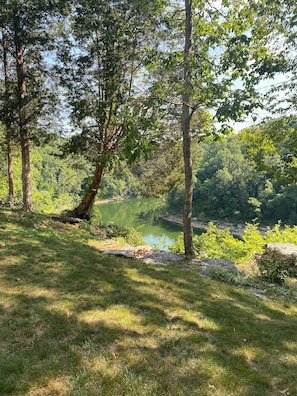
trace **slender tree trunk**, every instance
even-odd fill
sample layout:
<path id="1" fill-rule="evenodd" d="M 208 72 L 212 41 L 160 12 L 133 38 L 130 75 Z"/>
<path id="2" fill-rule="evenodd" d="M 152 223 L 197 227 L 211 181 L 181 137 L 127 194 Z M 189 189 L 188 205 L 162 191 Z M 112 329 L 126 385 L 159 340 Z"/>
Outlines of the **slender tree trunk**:
<path id="1" fill-rule="evenodd" d="M 74 209 L 74 213 L 77 217 L 89 219 L 90 216 L 90 212 L 94 203 L 97 192 L 102 180 L 103 174 L 104 169 L 100 163 L 97 163 L 92 182 L 89 186 L 80 204 Z"/>
<path id="2" fill-rule="evenodd" d="M 29 133 L 27 121 L 27 109 L 26 107 L 27 103 L 26 96 L 27 98 L 26 82 L 24 66 L 24 48 L 22 44 L 22 32 L 20 24 L 20 16 L 18 12 L 14 16 L 14 30 L 15 28 L 14 36 L 16 60 L 17 78 L 19 102 L 18 106 L 19 114 L 19 128 L 21 148 L 22 158 L 22 178 L 23 200 L 23 208 L 25 212 L 32 212 L 33 209 L 32 204 L 32 195 L 30 169 L 30 148 Z"/>
<path id="3" fill-rule="evenodd" d="M 11 209 L 13 209 L 14 205 L 14 187 L 13 168 L 13 161 L 12 142 L 11 137 L 8 133 L 7 136 L 7 159 L 8 177 L 9 197 L 9 204 Z"/>
<path id="4" fill-rule="evenodd" d="M 185 35 L 184 58 L 184 85 L 182 101 L 183 101 L 182 112 L 182 122 L 183 144 L 184 169 L 185 183 L 184 205 L 183 222 L 184 238 L 185 254 L 190 257 L 195 256 L 193 244 L 192 229 L 192 209 L 193 187 L 192 165 L 191 142 L 191 134 L 190 127 L 191 113 L 189 104 L 190 102 L 191 80 L 191 66 L 192 44 L 192 0 L 185 0 L 185 8 L 186 12 L 185 25 Z"/>
<path id="5" fill-rule="evenodd" d="M 6 114 L 5 117 L 6 136 L 7 152 L 7 160 L 8 180 L 9 200 L 10 208 L 12 209 L 14 205 L 14 189 L 13 168 L 13 164 L 12 159 L 13 161 L 12 142 L 12 124 L 10 118 L 10 114 Z M 9 109 L 10 90 L 8 64 L 7 54 L 8 54 L 7 44 L 6 37 L 6 30 L 3 26 L 2 31 L 2 40 L 3 62 L 4 76 L 5 98 L 7 113 Z"/>

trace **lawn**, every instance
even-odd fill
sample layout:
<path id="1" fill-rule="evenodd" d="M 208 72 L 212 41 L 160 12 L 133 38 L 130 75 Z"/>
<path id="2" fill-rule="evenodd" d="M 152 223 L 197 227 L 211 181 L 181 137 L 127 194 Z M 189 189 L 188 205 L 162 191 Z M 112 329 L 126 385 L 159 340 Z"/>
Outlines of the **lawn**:
<path id="1" fill-rule="evenodd" d="M 208 279 L 190 271 L 183 270 L 177 265 L 171 267 L 146 265 L 134 260 L 115 258 L 103 255 L 95 247 L 90 234 L 85 230 L 51 221 L 43 217 L 0 214 L 0 395 L 69 395 L 73 396 L 124 395 L 187 395 L 248 396 L 297 395 L 297 308 L 293 304 L 262 300 L 251 295 L 247 291 Z"/>

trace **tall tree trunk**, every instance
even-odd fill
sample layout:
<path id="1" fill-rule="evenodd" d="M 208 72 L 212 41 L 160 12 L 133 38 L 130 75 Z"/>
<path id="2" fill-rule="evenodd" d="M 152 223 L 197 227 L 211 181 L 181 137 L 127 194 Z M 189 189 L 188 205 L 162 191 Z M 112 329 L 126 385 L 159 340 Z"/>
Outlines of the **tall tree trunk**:
<path id="1" fill-rule="evenodd" d="M 27 98 L 26 81 L 24 67 L 24 47 L 22 44 L 22 31 L 20 23 L 20 18 L 19 11 L 17 11 L 14 16 L 14 36 L 16 60 L 18 91 L 19 101 L 18 105 L 19 115 L 19 128 L 21 148 L 22 158 L 22 178 L 23 200 L 23 208 L 25 212 L 32 212 L 33 209 L 32 204 L 32 195 L 30 169 L 30 148 L 29 133 L 27 119 Z"/>
<path id="2" fill-rule="evenodd" d="M 8 181 L 8 186 L 9 200 L 10 208 L 12 209 L 14 205 L 14 189 L 13 168 L 13 164 L 12 159 L 13 161 L 12 144 L 12 123 L 10 118 L 10 114 L 6 114 L 5 117 L 6 139 L 7 149 L 7 159 Z M 6 35 L 6 29 L 2 26 L 2 40 L 3 62 L 4 76 L 5 98 L 5 106 L 8 113 L 9 111 L 10 89 L 9 77 L 9 73 L 8 68 L 9 70 L 7 55 L 8 53 Z"/>
<path id="3" fill-rule="evenodd" d="M 97 192 L 102 180 L 103 174 L 104 169 L 100 163 L 97 163 L 92 182 L 89 186 L 80 204 L 74 209 L 74 213 L 77 217 L 89 219 L 90 215 L 90 212 L 94 203 Z"/>
<path id="4" fill-rule="evenodd" d="M 11 135 L 7 133 L 7 161 L 8 177 L 9 197 L 9 204 L 11 209 L 13 209 L 14 205 L 14 187 L 13 168 L 13 159 L 12 144 Z"/>
<path id="5" fill-rule="evenodd" d="M 192 44 L 192 0 L 185 0 L 185 8 L 186 12 L 185 25 L 184 65 L 184 80 L 183 95 L 182 99 L 183 103 L 182 110 L 182 122 L 183 144 L 184 169 L 185 183 L 184 205 L 183 222 L 184 238 L 185 254 L 190 257 L 195 256 L 193 244 L 192 229 L 192 209 L 193 187 L 192 165 L 191 142 L 190 120 L 191 120 L 190 102 L 191 80 L 191 66 Z"/>

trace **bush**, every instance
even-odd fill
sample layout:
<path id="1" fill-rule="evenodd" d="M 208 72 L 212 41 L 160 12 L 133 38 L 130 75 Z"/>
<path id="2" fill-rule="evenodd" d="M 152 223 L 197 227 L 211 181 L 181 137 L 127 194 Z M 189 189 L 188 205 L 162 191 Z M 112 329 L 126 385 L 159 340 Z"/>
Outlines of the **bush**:
<path id="1" fill-rule="evenodd" d="M 295 273 L 296 265 L 296 257 L 292 256 L 285 256 L 273 250 L 272 250 L 263 254 L 258 260 L 259 269 L 262 276 L 266 281 L 278 284 L 283 284 L 286 278 Z"/>
<path id="2" fill-rule="evenodd" d="M 243 236 L 241 240 L 232 235 L 229 229 L 219 230 L 214 223 L 209 223 L 207 230 L 200 235 L 193 235 L 193 242 L 196 256 L 209 258 L 230 260 L 231 261 L 238 264 L 248 262 L 254 259 L 255 255 L 262 254 L 264 250 L 263 248 L 266 243 L 280 242 L 283 243 L 292 243 L 297 245 L 297 226 L 291 227 L 286 226 L 283 228 L 278 224 L 264 234 L 260 232 L 257 225 L 253 224 L 247 224 Z M 183 236 L 181 233 L 174 244 L 170 246 L 170 250 L 175 252 L 184 253 L 184 248 Z"/>
<path id="3" fill-rule="evenodd" d="M 209 271 L 211 278 L 215 280 L 237 286 L 244 286 L 253 287 L 257 286 L 254 280 L 248 277 L 242 272 L 241 272 L 234 270 L 227 270 L 214 269 Z"/>
<path id="4" fill-rule="evenodd" d="M 146 244 L 143 239 L 142 236 L 138 230 L 133 228 L 122 226 L 117 225 L 113 223 L 105 223 L 98 221 L 95 223 L 89 223 L 89 231 L 101 239 L 114 239 L 118 240 L 122 243 L 134 246 L 142 245 Z"/>
<path id="5" fill-rule="evenodd" d="M 196 256 L 200 257 L 204 257 L 216 259 L 223 259 L 232 261 L 236 262 L 240 259 L 245 256 L 244 242 L 232 236 L 229 229 L 219 230 L 213 223 L 209 223 L 208 227 L 205 233 L 199 235 L 193 235 L 193 243 Z M 176 252 L 183 253 L 184 251 L 183 235 L 181 234 L 177 239 L 175 243 L 169 249 Z"/>

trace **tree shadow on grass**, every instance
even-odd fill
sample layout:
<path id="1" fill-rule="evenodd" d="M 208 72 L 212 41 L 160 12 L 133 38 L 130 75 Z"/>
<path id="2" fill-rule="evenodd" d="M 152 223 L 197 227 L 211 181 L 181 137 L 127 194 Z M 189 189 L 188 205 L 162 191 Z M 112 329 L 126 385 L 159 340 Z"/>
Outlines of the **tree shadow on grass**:
<path id="1" fill-rule="evenodd" d="M 201 389 L 195 387 L 195 375 L 198 379 L 201 371 L 212 377 L 211 373 L 217 370 L 220 374 L 220 381 L 226 382 L 220 391 L 225 388 L 226 395 L 240 394 L 249 395 L 271 395 L 278 394 L 285 389 L 291 394 L 297 394 L 296 380 L 294 373 L 297 369 L 297 345 L 296 341 L 297 323 L 296 310 L 291 311 L 276 303 L 267 302 L 248 295 L 244 290 L 230 287 L 201 277 L 195 274 L 178 272 L 174 275 L 163 272 L 162 277 L 168 280 L 170 291 L 173 283 L 176 297 L 180 299 L 180 309 L 183 304 L 199 314 L 202 320 L 198 320 L 198 327 L 203 327 L 203 320 L 210 321 L 206 344 L 204 348 L 200 346 L 196 349 L 195 337 L 201 338 L 198 329 L 197 334 L 183 335 L 174 340 L 176 348 L 167 348 L 168 356 L 175 357 L 175 350 L 178 356 L 183 356 L 180 352 L 186 350 L 184 362 L 180 365 L 187 368 L 187 362 L 195 360 L 202 363 L 193 368 L 184 369 L 184 374 L 178 377 L 180 383 L 188 386 L 188 391 L 192 390 L 193 394 L 199 394 Z M 216 394 L 214 385 L 213 387 L 209 394 Z M 160 354 L 164 347 L 161 343 Z M 209 370 L 205 368 L 210 365 Z M 170 341 L 166 340 L 165 345 Z"/>
<path id="2" fill-rule="evenodd" d="M 291 395 L 297 394 L 295 380 L 297 347 L 295 342 L 297 330 L 297 319 L 288 309 L 259 300 L 238 289 L 214 282 L 189 272 L 167 267 L 148 266 L 136 261 L 107 257 L 87 245 L 87 240 L 70 233 L 62 237 L 53 230 L 30 230 L 24 235 L 18 228 L 13 234 L 3 235 L 7 248 L 0 252 L 1 290 L 0 295 L 0 394 L 99 395 L 242 395 L 277 395 L 277 390 L 289 388 Z"/>

